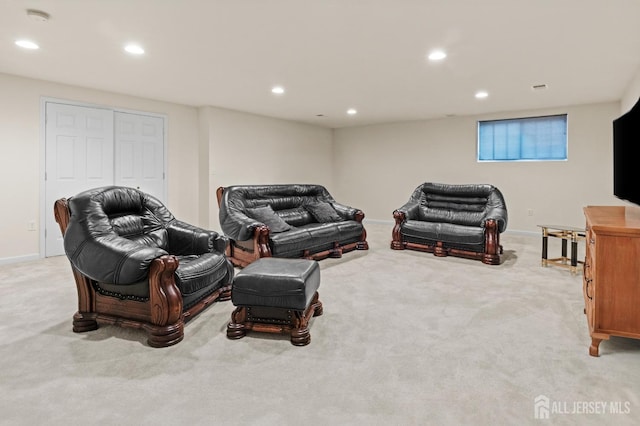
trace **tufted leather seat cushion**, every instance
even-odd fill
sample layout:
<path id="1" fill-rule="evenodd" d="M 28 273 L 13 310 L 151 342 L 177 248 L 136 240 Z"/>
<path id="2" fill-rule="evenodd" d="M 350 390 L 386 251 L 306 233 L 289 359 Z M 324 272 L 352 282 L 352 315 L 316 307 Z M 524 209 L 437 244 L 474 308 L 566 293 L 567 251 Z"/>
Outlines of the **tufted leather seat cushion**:
<path id="1" fill-rule="evenodd" d="M 218 253 L 206 253 L 199 255 L 177 256 L 180 265 L 176 271 L 176 283 L 182 294 L 185 295 L 193 293 L 218 282 L 226 275 L 227 271 L 223 266 L 226 262 L 225 255 Z"/>
<path id="2" fill-rule="evenodd" d="M 404 224 L 403 233 L 407 238 L 407 241 L 418 242 L 422 240 L 436 241 L 440 241 L 444 243 L 478 245 L 478 250 L 482 252 L 482 247 L 484 243 L 484 229 L 480 227 L 467 226 L 445 223 L 428 222 L 417 220 L 409 220 Z"/>
<path id="3" fill-rule="evenodd" d="M 182 294 L 184 309 L 188 309 L 205 295 L 229 283 L 224 276 L 233 277 L 233 269 L 228 263 L 226 257 L 221 253 L 205 253 L 200 255 L 177 256 L 179 262 L 179 266 L 175 273 L 176 284 Z"/>
<path id="4" fill-rule="evenodd" d="M 207 253 L 200 255 L 186 255 L 178 256 L 179 266 L 175 273 L 176 284 L 181 292 L 185 309 L 205 295 L 227 283 L 223 278 L 230 273 L 226 257 L 219 253 Z M 148 280 L 125 285 L 97 282 L 100 291 L 119 297 L 132 296 L 139 298 L 149 298 L 149 291 Z"/>
<path id="5" fill-rule="evenodd" d="M 322 223 L 313 223 L 295 228 L 285 233 L 275 234 L 271 236 L 271 247 L 273 255 L 283 257 L 300 257 L 304 250 L 310 250 L 311 253 L 331 248 L 334 242 L 341 244 L 345 244 L 356 240 L 362 235 L 363 229 L 362 224 L 354 221 L 347 222 Z"/>

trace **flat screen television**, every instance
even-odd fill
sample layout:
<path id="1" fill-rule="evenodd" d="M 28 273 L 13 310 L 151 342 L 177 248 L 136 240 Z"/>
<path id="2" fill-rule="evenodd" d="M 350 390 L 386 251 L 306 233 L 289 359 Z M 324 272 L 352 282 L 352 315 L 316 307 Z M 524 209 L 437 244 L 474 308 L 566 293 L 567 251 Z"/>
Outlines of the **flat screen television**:
<path id="1" fill-rule="evenodd" d="M 614 196 L 640 205 L 640 98 L 632 109 L 620 117 L 613 121 L 613 165 L 614 177 L 613 181 L 614 191 Z"/>

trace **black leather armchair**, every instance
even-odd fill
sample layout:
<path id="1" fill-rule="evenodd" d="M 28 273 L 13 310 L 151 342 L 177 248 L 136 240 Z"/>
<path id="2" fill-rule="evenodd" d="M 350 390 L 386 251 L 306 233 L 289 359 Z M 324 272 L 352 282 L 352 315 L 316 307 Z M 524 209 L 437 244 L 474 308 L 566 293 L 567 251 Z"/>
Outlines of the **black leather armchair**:
<path id="1" fill-rule="evenodd" d="M 502 194 L 496 187 L 486 184 L 455 185 L 436 183 L 423 183 L 415 189 L 408 202 L 393 212 L 395 223 L 392 233 L 391 248 L 398 250 L 409 249 L 432 252 L 437 256 L 451 255 L 480 260 L 484 263 L 494 265 L 500 263 L 500 256 L 503 252 L 499 237 L 507 229 L 507 208 Z"/>
<path id="2" fill-rule="evenodd" d="M 60 199 L 55 203 L 54 212 L 64 238 L 65 252 L 71 264 L 77 287 L 79 309 L 73 319 L 73 331 L 82 332 L 97 329 L 99 321 L 144 329 L 148 334 L 148 345 L 155 347 L 169 346 L 182 341 L 184 334 L 184 323 L 217 299 L 229 300 L 234 271 L 233 266 L 224 255 L 229 239 L 213 231 L 205 230 L 177 220 L 157 199 L 134 188 L 112 186 L 88 190 L 68 199 Z"/>

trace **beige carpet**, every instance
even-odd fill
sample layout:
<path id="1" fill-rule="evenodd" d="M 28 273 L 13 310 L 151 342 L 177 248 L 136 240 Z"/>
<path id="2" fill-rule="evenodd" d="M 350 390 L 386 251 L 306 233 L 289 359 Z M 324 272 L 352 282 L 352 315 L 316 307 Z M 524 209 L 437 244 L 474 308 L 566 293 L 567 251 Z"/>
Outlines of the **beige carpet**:
<path id="1" fill-rule="evenodd" d="M 0 266 L 1 334 L 0 424 L 6 425 L 163 425 L 167 424 L 228 425 L 306 425 L 539 424 L 637 424 L 640 419 L 640 340 L 614 338 L 601 344 L 599 359 L 588 356 L 589 339 L 583 308 L 581 276 L 573 276 L 565 269 L 540 267 L 540 237 L 503 233 L 504 263 L 490 267 L 479 262 L 454 258 L 438 258 L 426 253 L 389 250 L 391 224 L 368 223 L 370 250 L 320 262 L 322 277 L 320 292 L 325 314 L 311 320 L 311 345 L 294 348 L 286 337 L 252 334 L 238 341 L 227 340 L 224 330 L 233 307 L 230 302 L 217 303 L 187 325 L 183 342 L 171 348 L 155 349 L 146 346 L 144 332 L 105 326 L 93 332 L 78 334 L 71 332 L 71 318 L 77 307 L 75 286 L 65 257 Z M 549 420 L 535 419 L 534 399 L 542 394 L 543 404 L 549 414 Z"/>

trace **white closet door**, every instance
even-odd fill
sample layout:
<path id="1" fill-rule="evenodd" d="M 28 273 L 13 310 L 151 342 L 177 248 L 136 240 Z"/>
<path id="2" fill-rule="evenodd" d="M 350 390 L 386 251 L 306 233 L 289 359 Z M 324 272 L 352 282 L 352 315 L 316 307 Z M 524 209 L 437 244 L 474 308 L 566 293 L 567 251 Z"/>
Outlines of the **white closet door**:
<path id="1" fill-rule="evenodd" d="M 61 234 L 53 214 L 53 205 L 57 199 L 70 197 L 87 189 L 110 185 L 117 185 L 135 187 L 153 195 L 165 203 L 164 118 L 133 113 L 115 112 L 111 109 L 94 108 L 46 101 L 45 116 L 45 212 L 44 253 L 46 257 L 64 254 Z"/>
<path id="2" fill-rule="evenodd" d="M 165 203 L 165 181 L 164 166 L 165 162 L 164 143 L 164 119 L 160 117 L 150 116 L 139 114 L 120 112 L 115 112 L 115 185 L 126 186 L 137 188 L 158 198 L 161 202 Z"/>
<path id="3" fill-rule="evenodd" d="M 83 107 L 47 102 L 46 106 L 45 141 L 45 202 L 46 206 L 45 233 L 45 257 L 64 254 L 61 234 L 53 213 L 53 205 L 58 198 L 67 198 L 87 189 L 114 184 L 113 110 Z"/>

